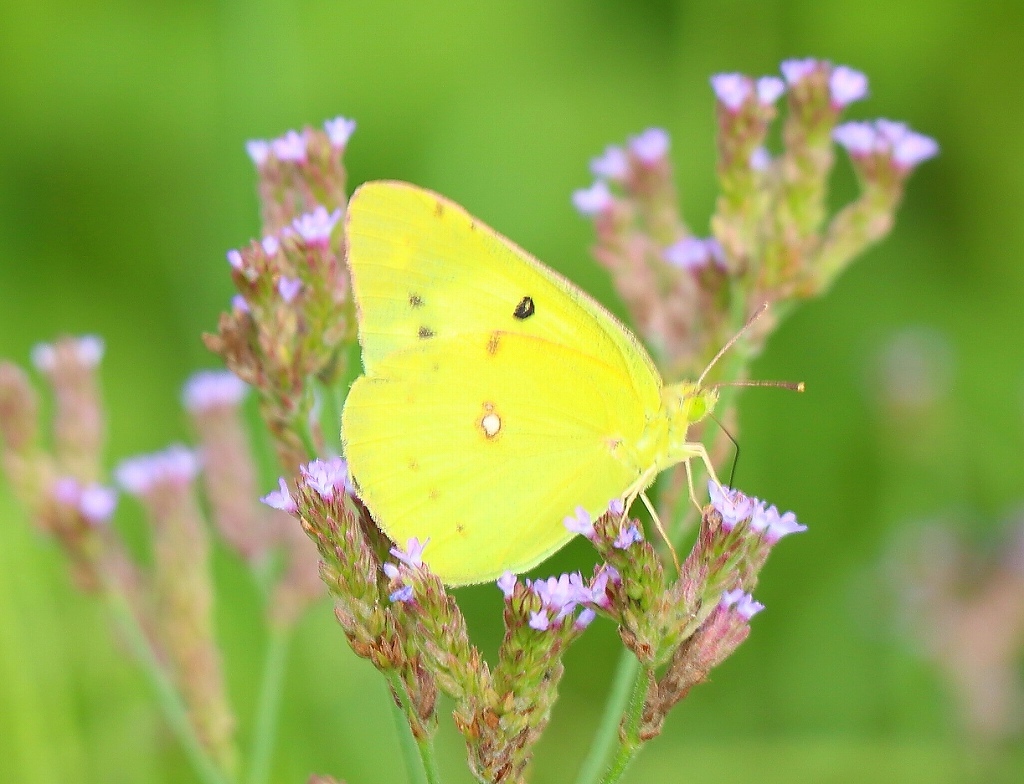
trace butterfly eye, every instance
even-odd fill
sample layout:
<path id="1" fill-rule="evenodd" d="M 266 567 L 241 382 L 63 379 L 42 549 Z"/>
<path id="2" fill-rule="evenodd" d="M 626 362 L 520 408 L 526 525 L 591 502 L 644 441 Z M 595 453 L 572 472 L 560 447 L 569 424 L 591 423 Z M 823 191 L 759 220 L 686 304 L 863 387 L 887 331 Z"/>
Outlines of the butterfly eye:
<path id="1" fill-rule="evenodd" d="M 524 296 L 515 309 L 513 313 L 514 317 L 520 320 L 524 320 L 535 314 L 535 306 L 532 297 L 528 296 Z"/>

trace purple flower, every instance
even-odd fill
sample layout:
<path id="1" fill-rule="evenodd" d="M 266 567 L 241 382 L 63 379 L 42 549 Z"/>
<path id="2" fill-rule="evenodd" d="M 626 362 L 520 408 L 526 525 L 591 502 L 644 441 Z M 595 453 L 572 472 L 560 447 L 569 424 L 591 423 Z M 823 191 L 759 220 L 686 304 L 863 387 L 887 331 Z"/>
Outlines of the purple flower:
<path id="1" fill-rule="evenodd" d="M 783 61 L 779 67 L 786 81 L 790 86 L 794 86 L 800 82 L 818 68 L 820 62 L 814 58 L 796 58 Z"/>
<path id="2" fill-rule="evenodd" d="M 748 620 L 760 611 L 764 609 L 764 605 L 754 600 L 752 596 L 748 593 L 744 592 L 742 588 L 738 588 L 733 590 L 724 592 L 720 600 L 719 606 L 725 609 L 735 607 L 735 612 L 740 615 L 743 619 Z"/>
<path id="3" fill-rule="evenodd" d="M 572 202 L 577 211 L 586 216 L 594 216 L 604 212 L 612 207 L 614 200 L 606 183 L 602 180 L 598 180 L 588 188 L 575 190 L 572 195 Z"/>
<path id="4" fill-rule="evenodd" d="M 668 133 L 662 128 L 650 128 L 629 139 L 628 145 L 631 153 L 644 165 L 652 166 L 658 163 L 667 155 L 670 145 L 670 139 Z"/>
<path id="5" fill-rule="evenodd" d="M 766 503 L 757 499 L 752 499 L 754 505 L 748 526 L 750 531 L 756 533 L 761 534 L 767 529 L 770 519 L 768 513 L 768 507 Z"/>
<path id="6" fill-rule="evenodd" d="M 841 108 L 846 106 L 855 101 L 863 99 L 867 95 L 868 87 L 867 77 L 861 72 L 845 66 L 838 66 L 832 70 L 829 80 L 829 85 L 831 100 L 834 106 Z"/>
<path id="7" fill-rule="evenodd" d="M 718 101 L 730 111 L 735 112 L 741 108 L 752 92 L 751 80 L 745 75 L 738 73 L 723 73 L 714 75 L 710 79 L 711 85 Z"/>
<path id="8" fill-rule="evenodd" d="M 875 121 L 877 132 L 876 149 L 880 149 L 891 153 L 894 162 L 902 169 L 909 169 L 932 157 L 938 153 L 938 146 L 934 139 L 912 131 L 905 123 L 890 121 L 883 118 Z"/>
<path id="9" fill-rule="evenodd" d="M 726 261 L 723 249 L 718 241 L 711 237 L 704 239 L 696 237 L 687 237 L 670 246 L 663 251 L 663 257 L 665 261 L 681 269 L 691 271 L 698 271 L 707 266 L 709 262 L 713 262 L 718 266 L 724 268 Z"/>
<path id="10" fill-rule="evenodd" d="M 248 386 L 230 371 L 200 371 L 192 376 L 186 383 L 183 389 L 182 397 L 185 408 L 192 413 L 202 413 L 218 407 L 236 406 L 242 401 Z"/>
<path id="11" fill-rule="evenodd" d="M 567 572 L 556 577 L 552 576 L 545 579 L 537 579 L 531 585 L 531 590 L 540 597 L 543 604 L 549 607 L 560 609 L 567 603 L 575 600 L 576 588 L 571 584 Z"/>
<path id="12" fill-rule="evenodd" d="M 117 504 L 117 493 L 113 489 L 94 483 L 84 487 L 73 477 L 60 477 L 54 483 L 51 489 L 51 495 L 60 505 L 76 509 L 85 521 L 94 525 L 107 522 L 113 514 Z"/>
<path id="13" fill-rule="evenodd" d="M 351 495 L 354 491 L 349 475 L 347 462 L 342 457 L 334 457 L 325 461 L 316 459 L 301 467 L 300 470 L 307 486 L 314 490 L 324 501 L 332 501 L 339 489 Z"/>
<path id="14" fill-rule="evenodd" d="M 615 548 L 624 550 L 629 548 L 632 544 L 643 541 L 643 535 L 639 528 L 633 524 L 621 528 L 613 544 Z"/>
<path id="15" fill-rule="evenodd" d="M 297 506 L 291 495 L 286 482 L 284 478 L 279 478 L 279 490 L 270 492 L 265 496 L 260 499 L 262 503 L 272 508 L 292 514 L 296 514 Z"/>
<path id="16" fill-rule="evenodd" d="M 833 139 L 847 150 L 850 155 L 857 156 L 865 156 L 871 154 L 875 148 L 877 136 L 875 128 L 869 122 L 847 122 L 836 127 L 832 133 Z"/>
<path id="17" fill-rule="evenodd" d="M 330 241 L 331 233 L 341 217 L 341 212 L 340 208 L 329 213 L 324 206 L 317 206 L 314 212 L 301 215 L 293 221 L 292 226 L 297 233 L 304 239 L 307 244 L 312 246 L 327 247 Z"/>
<path id="18" fill-rule="evenodd" d="M 276 255 L 281 247 L 278 238 L 272 234 L 262 238 L 261 245 L 264 252 L 268 257 L 272 257 Z"/>
<path id="19" fill-rule="evenodd" d="M 306 139 L 304 135 L 290 129 L 285 135 L 270 142 L 270 151 L 281 161 L 288 161 L 298 163 L 304 163 L 307 157 Z"/>
<path id="20" fill-rule="evenodd" d="M 579 603 L 584 603 L 590 601 L 592 596 L 590 587 L 579 572 L 574 572 L 569 574 L 569 580 L 570 588 Z"/>
<path id="21" fill-rule="evenodd" d="M 517 583 L 517 576 L 508 570 L 496 581 L 497 586 L 502 592 L 506 599 L 511 598 L 514 592 L 515 587 Z"/>
<path id="22" fill-rule="evenodd" d="M 766 147 L 760 146 L 753 150 L 749 159 L 749 164 L 751 169 L 758 172 L 767 170 L 771 164 L 772 160 L 771 156 Z"/>
<path id="23" fill-rule="evenodd" d="M 232 308 L 244 313 L 249 313 L 250 309 L 244 297 L 239 294 L 237 294 L 232 297 L 231 304 Z"/>
<path id="24" fill-rule="evenodd" d="M 735 589 L 723 592 L 719 603 L 722 608 L 730 608 L 743 598 L 746 594 L 741 587 Z"/>
<path id="25" fill-rule="evenodd" d="M 901 169 L 908 170 L 937 155 L 939 151 L 939 147 L 936 141 L 930 137 L 909 130 L 893 147 L 892 159 Z"/>
<path id="26" fill-rule="evenodd" d="M 400 574 L 399 568 L 394 564 L 390 562 L 387 562 L 382 565 L 382 570 L 387 577 L 391 580 L 395 580 L 399 578 Z"/>
<path id="27" fill-rule="evenodd" d="M 674 266 L 684 270 L 694 271 L 699 270 L 706 266 L 709 260 L 708 249 L 703 239 L 696 237 L 686 237 L 664 249 L 663 254 L 665 261 Z"/>
<path id="28" fill-rule="evenodd" d="M 560 620 L 572 612 L 578 604 L 590 601 L 592 593 L 578 573 L 568 574 L 563 573 L 557 577 L 550 577 L 545 580 L 535 580 L 529 588 L 540 598 L 545 609 L 555 614 L 555 620 Z"/>
<path id="29" fill-rule="evenodd" d="M 104 343 L 100 337 L 92 335 L 88 335 L 74 339 L 73 355 L 80 365 L 88 369 L 93 369 L 98 366 L 104 353 Z M 46 373 L 51 373 L 56 369 L 58 361 L 58 352 L 55 344 L 39 343 L 34 346 L 30 355 L 32 363 L 37 370 Z"/>
<path id="30" fill-rule="evenodd" d="M 746 594 L 736 602 L 735 609 L 740 616 L 749 621 L 752 617 L 764 609 L 764 605 L 758 602 L 749 594 Z"/>
<path id="31" fill-rule="evenodd" d="M 723 269 L 726 267 L 726 259 L 724 250 L 718 240 L 713 237 L 708 237 L 704 242 L 710 260 Z"/>
<path id="32" fill-rule="evenodd" d="M 422 554 L 430 539 L 428 538 L 421 543 L 417 537 L 413 537 L 408 540 L 405 551 L 397 546 L 391 548 L 390 553 L 400 561 L 410 568 L 417 568 L 423 565 Z"/>
<path id="33" fill-rule="evenodd" d="M 86 335 L 77 339 L 75 347 L 75 354 L 80 364 L 87 368 L 94 368 L 98 366 L 103 357 L 105 348 L 103 340 L 99 336 L 91 335 Z"/>
<path id="34" fill-rule="evenodd" d="M 590 167 L 591 171 L 595 176 L 614 181 L 622 181 L 627 177 L 629 170 L 628 156 L 623 148 L 615 145 L 607 147 L 602 155 L 591 160 Z"/>
<path id="35" fill-rule="evenodd" d="M 344 149 L 355 130 L 357 125 L 355 120 L 340 116 L 333 119 L 325 121 L 323 125 L 324 129 L 328 136 L 331 146 L 337 149 Z"/>
<path id="36" fill-rule="evenodd" d="M 616 568 L 608 564 L 603 564 L 596 568 L 594 576 L 588 588 L 589 595 L 580 601 L 593 603 L 602 608 L 607 608 L 610 603 L 607 593 L 608 582 L 617 585 L 622 583 L 621 575 Z"/>
<path id="37" fill-rule="evenodd" d="M 53 345 L 45 343 L 38 343 L 31 349 L 31 360 L 34 367 L 41 372 L 49 373 L 55 370 L 57 362 L 57 352 Z"/>
<path id="38" fill-rule="evenodd" d="M 261 140 L 250 140 L 245 145 L 248 154 L 257 167 L 262 167 L 266 161 L 271 151 L 271 147 L 268 142 Z"/>
<path id="39" fill-rule="evenodd" d="M 540 631 L 546 631 L 550 625 L 550 618 L 545 610 L 530 612 L 529 626 L 535 630 Z"/>
<path id="40" fill-rule="evenodd" d="M 240 252 L 234 248 L 226 252 L 226 257 L 231 267 L 237 270 L 241 270 L 243 266 L 243 258 Z"/>
<path id="41" fill-rule="evenodd" d="M 909 129 L 906 123 L 881 118 L 875 121 L 875 127 L 878 133 L 878 138 L 883 142 L 887 143 L 891 146 L 896 144 L 908 133 Z"/>
<path id="42" fill-rule="evenodd" d="M 878 153 L 889 154 L 897 167 L 906 171 L 935 156 L 938 152 L 938 146 L 934 139 L 910 130 L 906 124 L 879 118 L 873 124 L 866 122 L 849 122 L 834 128 L 833 135 L 834 140 L 847 149 L 850 155 L 856 158 Z"/>
<path id="43" fill-rule="evenodd" d="M 768 543 L 773 545 L 786 535 L 806 531 L 808 527 L 798 523 L 794 513 L 790 511 L 780 515 L 776 506 L 772 505 L 763 512 L 763 517 L 765 525 L 765 538 Z"/>
<path id="44" fill-rule="evenodd" d="M 511 572 L 505 572 L 502 576 L 498 578 L 498 586 L 502 593 L 506 599 L 511 599 L 512 595 L 515 591 L 516 576 Z"/>
<path id="45" fill-rule="evenodd" d="M 175 444 L 163 451 L 139 456 L 122 461 L 115 471 L 115 477 L 125 491 L 135 496 L 145 496 L 159 485 L 171 485 L 184 486 L 193 480 L 199 470 L 199 460 L 194 452 L 180 445 Z"/>
<path id="46" fill-rule="evenodd" d="M 582 630 L 588 627 L 596 617 L 596 612 L 589 608 L 584 608 L 576 619 L 574 625 L 577 630 Z"/>
<path id="47" fill-rule="evenodd" d="M 303 284 L 298 278 L 286 277 L 282 277 L 278 280 L 277 289 L 279 294 L 285 303 L 290 304 L 297 297 L 301 290 Z"/>
<path id="48" fill-rule="evenodd" d="M 785 91 L 786 87 L 783 80 L 774 76 L 766 76 L 758 79 L 756 83 L 756 90 L 759 102 L 763 105 L 768 106 L 773 105 Z"/>
<path id="49" fill-rule="evenodd" d="M 624 502 L 622 498 L 616 497 L 611 500 L 608 505 L 608 512 L 614 516 L 622 516 L 625 512 Z"/>
<path id="50" fill-rule="evenodd" d="M 720 513 L 723 521 L 723 526 L 727 531 L 733 529 L 739 522 L 750 517 L 754 510 L 754 501 L 737 490 L 718 485 L 713 479 L 708 479 L 708 490 L 712 506 Z"/>
<path id="51" fill-rule="evenodd" d="M 414 598 L 414 591 L 412 586 L 407 585 L 398 589 L 389 595 L 390 602 L 401 602 L 405 603 L 412 602 Z"/>
<path id="52" fill-rule="evenodd" d="M 118 496 L 114 489 L 93 483 L 84 488 L 81 492 L 78 502 L 78 509 L 84 519 L 93 525 L 107 522 L 112 517 L 117 505 Z"/>
<path id="53" fill-rule="evenodd" d="M 578 506 L 575 510 L 574 514 L 566 517 L 563 522 L 566 528 L 571 532 L 581 534 L 589 539 L 593 539 L 595 535 L 593 524 L 591 517 L 584 507 Z"/>

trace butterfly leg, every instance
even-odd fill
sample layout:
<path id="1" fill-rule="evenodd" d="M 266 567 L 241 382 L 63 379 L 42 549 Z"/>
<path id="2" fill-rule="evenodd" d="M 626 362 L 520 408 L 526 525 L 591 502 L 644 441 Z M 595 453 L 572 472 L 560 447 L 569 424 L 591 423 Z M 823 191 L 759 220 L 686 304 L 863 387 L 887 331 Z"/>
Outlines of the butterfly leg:
<path id="1" fill-rule="evenodd" d="M 704 444 L 699 442 L 687 445 L 692 448 L 694 455 L 700 459 L 709 473 L 709 476 L 716 485 L 722 487 Z"/>
<path id="2" fill-rule="evenodd" d="M 628 516 L 631 507 L 639 496 L 648 510 L 652 510 L 651 504 L 645 493 L 646 488 L 650 486 L 653 480 L 657 475 L 657 469 L 651 468 L 642 473 L 633 484 L 626 489 L 623 495 L 623 504 L 624 510 L 620 520 L 620 524 L 624 522 Z M 660 520 L 657 524 L 661 531 Z"/>
<path id="3" fill-rule="evenodd" d="M 699 502 L 697 501 L 693 477 L 693 473 L 689 460 L 683 461 L 687 480 L 689 496 L 691 501 L 697 509 L 698 513 L 702 514 L 703 509 Z"/>
<path id="4" fill-rule="evenodd" d="M 677 554 L 665 529 L 659 517 L 652 504 L 645 493 L 641 493 L 640 497 L 651 516 L 652 520 L 663 540 L 668 548 L 678 574 L 681 570 L 680 563 Z"/>
<path id="5" fill-rule="evenodd" d="M 696 508 L 699 514 L 703 514 L 703 506 L 697 499 L 694 483 L 693 472 L 690 462 L 691 457 L 695 457 L 700 459 L 708 472 L 710 478 L 717 486 L 722 487 L 721 483 L 718 478 L 705 446 L 699 442 L 685 444 L 692 455 L 683 461 L 686 473 L 689 493 L 691 501 Z"/>

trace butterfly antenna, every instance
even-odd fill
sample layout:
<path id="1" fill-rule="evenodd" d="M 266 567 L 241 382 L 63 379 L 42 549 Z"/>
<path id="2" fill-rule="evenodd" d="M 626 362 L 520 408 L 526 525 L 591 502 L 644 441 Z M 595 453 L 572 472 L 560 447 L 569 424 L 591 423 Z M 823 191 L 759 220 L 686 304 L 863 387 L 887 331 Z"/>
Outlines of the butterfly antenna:
<path id="1" fill-rule="evenodd" d="M 722 347 L 706 367 L 696 382 L 696 386 L 700 387 L 704 379 L 708 373 L 722 357 L 752 325 L 759 318 L 768 310 L 769 302 L 764 302 L 737 333 Z"/>
<path id="2" fill-rule="evenodd" d="M 717 424 L 733 445 L 735 449 L 732 466 L 728 483 L 728 487 L 735 487 L 734 480 L 740 454 L 740 445 L 731 433 L 718 418 L 709 412 L 708 416 Z"/>
<path id="3" fill-rule="evenodd" d="M 724 387 L 770 387 L 787 389 L 792 391 L 801 392 L 805 392 L 805 382 L 798 382 L 754 380 L 750 381 L 717 382 L 708 386 L 708 389 Z"/>

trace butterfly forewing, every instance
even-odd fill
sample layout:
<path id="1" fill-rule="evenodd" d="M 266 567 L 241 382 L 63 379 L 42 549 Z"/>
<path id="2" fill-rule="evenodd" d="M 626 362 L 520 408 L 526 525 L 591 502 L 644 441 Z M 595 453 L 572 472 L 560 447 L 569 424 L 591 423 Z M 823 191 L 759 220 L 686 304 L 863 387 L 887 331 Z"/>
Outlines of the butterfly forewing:
<path id="1" fill-rule="evenodd" d="M 468 214 L 460 206 L 436 194 L 405 183 L 373 182 L 362 185 L 354 194 L 347 213 L 348 258 L 359 315 L 359 330 L 365 372 L 373 376 L 377 363 L 395 352 L 432 340 L 466 334 L 484 334 L 499 330 L 540 337 L 617 369 L 649 412 L 660 406 L 660 378 L 644 348 L 615 318 L 579 289 L 534 259 L 531 255 Z"/>
<path id="2" fill-rule="evenodd" d="M 646 422 L 643 408 L 618 371 L 571 348 L 530 336 L 496 331 L 489 334 L 442 338 L 382 357 L 373 374 L 357 379 L 346 402 L 343 427 L 352 474 L 369 509 L 391 538 L 403 544 L 411 535 L 432 540 L 424 556 L 432 569 L 450 585 L 478 582 L 531 567 L 563 545 L 571 536 L 561 521 L 579 504 L 596 516 L 639 475 L 632 450 Z"/>

